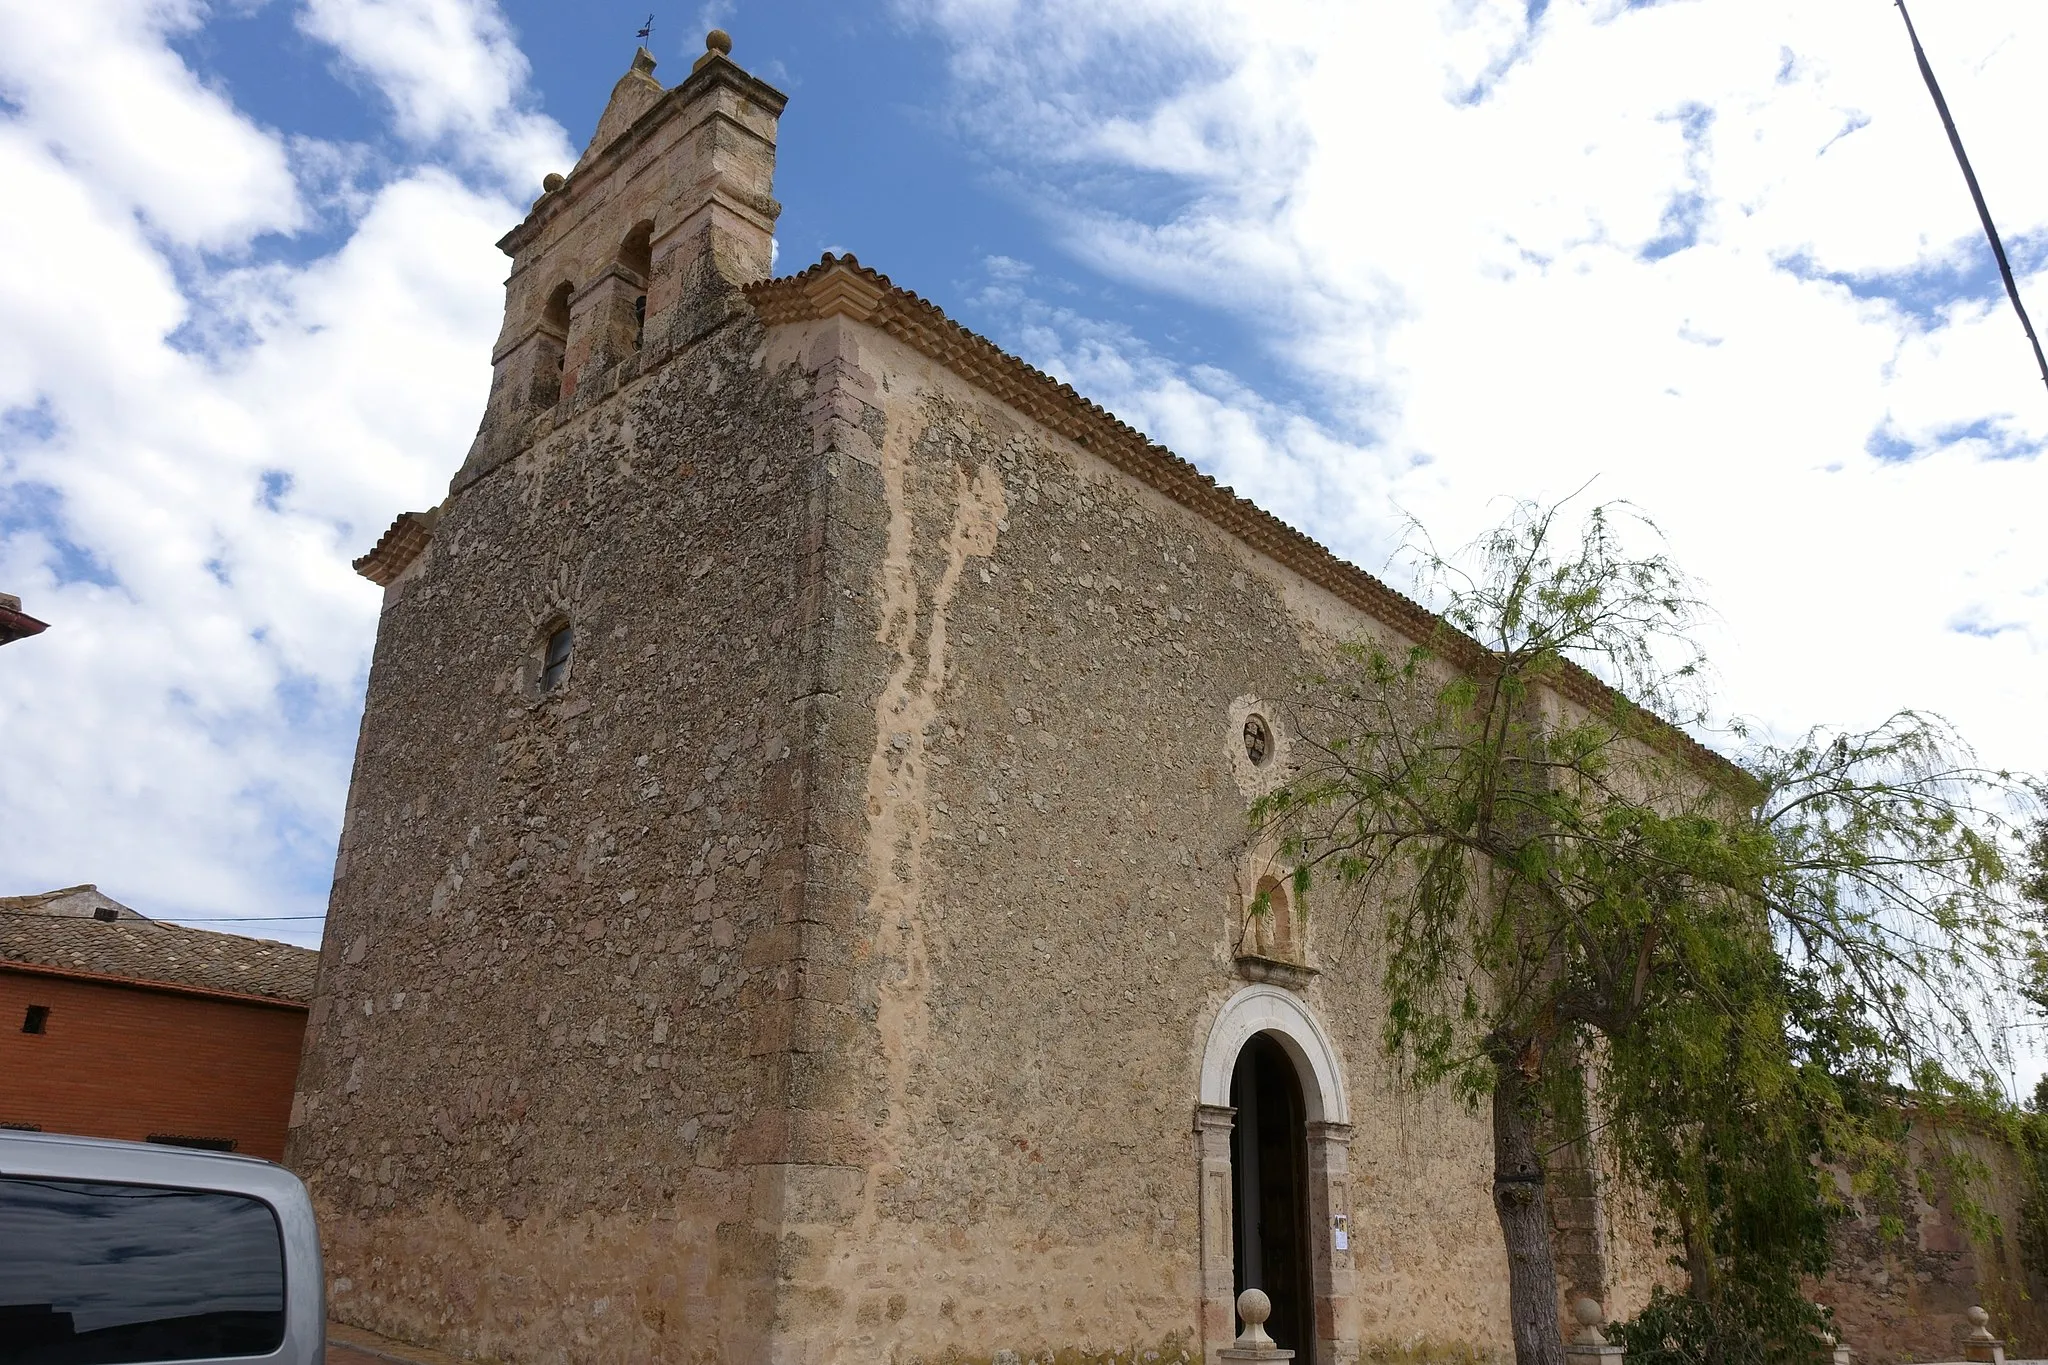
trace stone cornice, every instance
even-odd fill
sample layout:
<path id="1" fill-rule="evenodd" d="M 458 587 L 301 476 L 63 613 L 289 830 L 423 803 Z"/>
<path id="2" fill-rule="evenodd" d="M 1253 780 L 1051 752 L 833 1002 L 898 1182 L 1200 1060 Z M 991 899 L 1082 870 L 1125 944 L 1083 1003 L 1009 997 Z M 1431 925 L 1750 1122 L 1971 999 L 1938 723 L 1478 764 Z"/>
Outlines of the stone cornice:
<path id="1" fill-rule="evenodd" d="M 873 326 L 1037 422 L 1200 515 L 1251 548 L 1414 641 L 1430 644 L 1460 669 L 1484 672 L 1491 652 L 1440 617 L 1225 486 L 1064 384 L 951 320 L 939 308 L 856 260 L 829 254 L 799 274 L 749 284 L 744 289 L 764 324 L 772 326 L 843 316 Z M 1640 709 L 1587 671 L 1568 662 L 1552 684 L 1560 695 L 1589 710 L 1609 714 Z M 1674 727 L 1658 720 L 1652 733 L 1722 783 L 1748 788 L 1754 780 L 1738 766 Z"/>
<path id="2" fill-rule="evenodd" d="M 719 53 L 708 53 L 685 80 L 669 90 L 633 122 L 629 128 L 585 164 L 577 166 L 557 189 L 544 193 L 533 205 L 526 219 L 496 243 L 507 256 L 516 256 L 536 235 L 547 222 L 558 215 L 577 195 L 577 186 L 602 182 L 632 149 L 649 138 L 683 106 L 723 85 L 779 117 L 789 97 L 753 76 Z M 725 115 L 715 116 L 747 136 L 759 139 L 759 134 Z"/>
<path id="3" fill-rule="evenodd" d="M 438 509 L 419 513 L 407 512 L 399 514 L 371 551 L 353 561 L 352 566 L 359 574 L 382 587 L 388 586 L 423 552 L 430 540 L 439 513 Z"/>
<path id="4" fill-rule="evenodd" d="M 48 624 L 22 611 L 20 599 L 10 594 L 0 594 L 0 645 L 40 633 L 48 628 Z"/>

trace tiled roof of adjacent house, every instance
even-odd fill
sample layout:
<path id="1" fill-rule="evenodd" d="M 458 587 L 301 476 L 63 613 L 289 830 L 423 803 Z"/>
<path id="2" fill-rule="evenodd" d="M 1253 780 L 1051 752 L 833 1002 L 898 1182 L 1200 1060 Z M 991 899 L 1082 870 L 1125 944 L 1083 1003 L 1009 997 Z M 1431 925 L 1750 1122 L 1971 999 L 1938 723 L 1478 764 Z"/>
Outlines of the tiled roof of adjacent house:
<path id="1" fill-rule="evenodd" d="M 318 952 L 278 942 L 169 924 L 129 913 L 115 920 L 49 912 L 40 903 L 81 888 L 68 888 L 67 892 L 0 898 L 0 968 L 10 964 L 195 990 L 265 997 L 301 1004 L 311 1001 L 315 988 Z"/>
<path id="2" fill-rule="evenodd" d="M 1429 642 L 1460 668 L 1482 669 L 1488 651 L 1434 613 L 1198 469 L 1064 384 L 947 317 L 937 306 L 848 256 L 830 254 L 800 273 L 746 285 L 744 291 L 765 324 L 775 325 L 843 315 L 877 328 L 1055 432 L 1204 517 L 1239 540 L 1417 642 Z M 1598 713 L 1632 704 L 1589 672 L 1568 662 L 1555 682 L 1560 693 Z M 1668 742 L 1721 780 L 1747 785 L 1752 779 L 1735 764 L 1673 726 L 1660 726 Z"/>
<path id="3" fill-rule="evenodd" d="M 139 920 L 146 918 L 101 892 L 96 885 L 87 883 L 28 895 L 0 897 L 0 914 L 28 912 L 89 918 Z"/>

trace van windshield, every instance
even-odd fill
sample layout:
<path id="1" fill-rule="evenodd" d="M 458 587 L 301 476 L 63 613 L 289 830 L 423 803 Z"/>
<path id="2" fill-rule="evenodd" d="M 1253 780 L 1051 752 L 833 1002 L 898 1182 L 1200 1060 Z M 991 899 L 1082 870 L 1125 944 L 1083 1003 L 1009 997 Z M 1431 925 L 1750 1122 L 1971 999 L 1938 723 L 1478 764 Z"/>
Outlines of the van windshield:
<path id="1" fill-rule="evenodd" d="M 276 1216 L 264 1202 L 233 1194 L 110 1183 L 0 1177 L 0 1365 L 105 1365 L 269 1354 L 283 1343 L 285 1320 L 283 1247 Z"/>

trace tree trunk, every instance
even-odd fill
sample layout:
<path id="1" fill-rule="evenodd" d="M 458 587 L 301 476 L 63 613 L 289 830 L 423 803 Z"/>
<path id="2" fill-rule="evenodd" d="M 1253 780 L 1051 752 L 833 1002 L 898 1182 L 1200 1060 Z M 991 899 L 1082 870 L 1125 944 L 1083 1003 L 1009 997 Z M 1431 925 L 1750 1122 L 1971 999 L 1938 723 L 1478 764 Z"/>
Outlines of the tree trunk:
<path id="1" fill-rule="evenodd" d="M 1714 1272 L 1713 1258 L 1699 1227 L 1689 1210 L 1681 1207 L 1678 1213 L 1688 1272 L 1687 1294 L 1704 1305 L 1710 1322 L 1718 1321 L 1715 1306 L 1718 1295 L 1718 1285 Z M 1723 1334 L 1717 1327 L 1707 1333 L 1704 1352 L 1705 1365 L 1722 1365 L 1726 1358 Z"/>
<path id="2" fill-rule="evenodd" d="M 1689 1210 L 1681 1208 L 1678 1213 L 1688 1274 L 1688 1292 L 1692 1297 L 1711 1304 L 1717 1297 L 1717 1285 L 1713 1271 L 1713 1261 L 1703 1236 Z"/>
<path id="3" fill-rule="evenodd" d="M 1517 1365 L 1564 1365 L 1564 1349 L 1558 1309 L 1558 1287 L 1541 1163 L 1536 1141 L 1536 1117 L 1526 1081 L 1512 1056 L 1497 1060 L 1492 1112 L 1496 1163 L 1494 1201 L 1508 1257 L 1510 1310 Z"/>

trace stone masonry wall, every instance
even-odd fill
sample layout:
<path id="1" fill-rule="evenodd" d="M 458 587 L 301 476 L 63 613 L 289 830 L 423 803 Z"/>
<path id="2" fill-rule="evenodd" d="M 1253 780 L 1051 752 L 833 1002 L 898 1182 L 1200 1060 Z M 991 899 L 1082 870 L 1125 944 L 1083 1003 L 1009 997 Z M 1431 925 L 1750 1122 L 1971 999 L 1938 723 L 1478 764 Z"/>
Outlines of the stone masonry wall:
<path id="1" fill-rule="evenodd" d="M 2019 1157 L 2002 1142 L 1984 1135 L 1950 1132 L 1941 1138 L 1919 1125 L 1910 1141 L 1917 1175 L 1926 1188 L 1913 1191 L 1903 1207 L 1886 1210 L 1867 1198 L 1851 1198 L 1856 1214 L 1836 1230 L 1834 1266 L 1814 1292 L 1815 1300 L 1834 1308 L 1840 1337 L 1869 1365 L 1898 1365 L 1898 1361 L 1961 1360 L 1969 1307 L 1982 1304 L 1992 1315 L 1991 1328 L 2005 1339 L 2009 1358 L 2040 1358 L 2048 1349 L 2048 1281 L 2026 1262 L 2019 1240 L 2020 1206 L 2028 1186 Z M 1987 1244 L 1975 1243 L 1948 1193 L 1949 1174 L 1929 1149 L 1936 1140 L 1961 1144 L 1986 1177 L 1977 1196 L 1999 1220 L 2001 1234 Z M 1887 1236 L 1880 1219 L 1889 1210 L 1900 1218 L 1900 1235 Z"/>
<path id="2" fill-rule="evenodd" d="M 1072 1351 L 1089 1358 L 1190 1348 L 1198 1297 L 1194 1107 L 1204 1036 L 1219 1006 L 1236 988 L 1243 895 L 1256 863 L 1246 845 L 1247 776 L 1239 734 L 1248 700 L 1279 720 L 1297 680 L 1339 639 L 1376 627 L 1190 513 L 1035 426 L 878 332 L 839 321 L 774 330 L 769 351 L 863 397 L 817 418 L 820 441 L 835 433 L 826 539 L 828 694 L 818 753 L 819 789 L 821 878 L 813 911 L 851 936 L 820 1084 L 800 1104 L 865 1123 L 865 1160 L 789 1227 L 784 1323 L 805 1359 L 977 1360 Z M 1351 1106 L 1353 1318 L 1332 1328 L 1373 1358 L 1506 1352 L 1505 1261 L 1490 1202 L 1491 1150 L 1486 1120 L 1443 1096 L 1418 1097 L 1397 1086 L 1380 1051 L 1376 966 L 1350 959 L 1310 908 L 1307 958 L 1324 970 L 1305 993 L 1345 1061 Z"/>
<path id="3" fill-rule="evenodd" d="M 807 790 L 802 733 L 810 634 L 800 624 L 812 468 L 793 391 L 749 369 L 759 329 L 738 324 L 628 387 L 450 500 L 430 547 L 389 590 L 379 632 L 289 1154 L 320 1208 L 336 1317 L 410 1339 L 516 1360 L 760 1359 L 771 1315 L 781 1176 L 760 1154 L 782 1117 L 790 986 L 786 928 L 802 898 Z M 577 632 L 568 685 L 542 698 L 534 681 L 547 630 L 561 619 Z"/>

